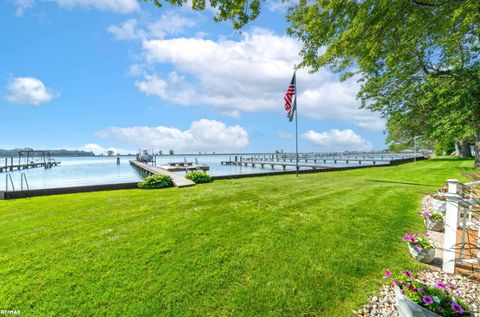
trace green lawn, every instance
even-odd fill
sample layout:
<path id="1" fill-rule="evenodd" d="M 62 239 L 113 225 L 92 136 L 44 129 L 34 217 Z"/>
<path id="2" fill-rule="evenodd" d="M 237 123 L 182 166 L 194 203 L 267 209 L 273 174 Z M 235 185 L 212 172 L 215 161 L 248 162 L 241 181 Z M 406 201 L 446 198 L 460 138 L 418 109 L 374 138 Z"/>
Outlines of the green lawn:
<path id="1" fill-rule="evenodd" d="M 391 167 L 302 175 L 297 178 L 293 175 L 226 180 L 184 189 L 132 190 L 53 196 L 0 202 L 0 309 L 20 309 L 23 316 L 63 315 L 186 316 L 349 316 L 352 309 L 358 308 L 382 283 L 383 271 L 387 268 L 394 270 L 419 267 L 410 259 L 401 238 L 406 230 L 422 229 L 422 225 L 417 213 L 422 195 L 433 192 L 449 178 L 466 178 L 460 174 L 471 171 L 473 160 L 438 159 Z"/>

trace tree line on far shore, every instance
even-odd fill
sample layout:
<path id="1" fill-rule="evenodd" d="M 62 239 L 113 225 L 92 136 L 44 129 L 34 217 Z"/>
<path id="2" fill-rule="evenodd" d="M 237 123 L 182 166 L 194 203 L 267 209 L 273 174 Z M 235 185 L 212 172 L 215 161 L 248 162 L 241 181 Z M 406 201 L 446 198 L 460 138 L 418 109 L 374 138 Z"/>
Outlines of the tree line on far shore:
<path id="1" fill-rule="evenodd" d="M 56 150 L 45 150 L 49 152 L 52 157 L 82 157 L 95 156 L 94 152 L 89 151 L 75 150 L 58 149 Z M 17 149 L 12 149 L 8 150 L 4 149 L 0 149 L 0 157 L 16 157 L 19 155 L 19 151 L 22 151 L 35 150 L 31 148 L 15 148 Z M 43 151 L 44 150 L 39 150 L 39 151 Z"/>

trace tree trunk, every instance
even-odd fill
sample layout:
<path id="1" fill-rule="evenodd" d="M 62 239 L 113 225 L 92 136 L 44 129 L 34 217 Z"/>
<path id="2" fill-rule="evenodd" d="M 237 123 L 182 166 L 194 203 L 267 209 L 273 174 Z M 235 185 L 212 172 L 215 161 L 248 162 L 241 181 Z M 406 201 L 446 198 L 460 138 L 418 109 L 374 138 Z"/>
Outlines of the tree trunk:
<path id="1" fill-rule="evenodd" d="M 474 120 L 475 140 L 475 159 L 474 168 L 480 168 L 480 106 L 476 106 L 476 110 L 474 113 Z"/>
<path id="2" fill-rule="evenodd" d="M 461 140 L 459 141 L 455 141 L 455 153 L 457 157 L 463 158 L 470 157 L 472 156 L 470 148 L 470 142 L 469 144 L 468 140 Z"/>
<path id="3" fill-rule="evenodd" d="M 454 143 L 455 149 L 455 153 L 454 151 L 455 156 L 460 157 L 461 150 L 460 147 L 460 141 L 455 140 Z"/>
<path id="4" fill-rule="evenodd" d="M 480 168 L 480 128 L 478 128 L 476 129 L 475 146 L 475 159 L 474 168 Z"/>

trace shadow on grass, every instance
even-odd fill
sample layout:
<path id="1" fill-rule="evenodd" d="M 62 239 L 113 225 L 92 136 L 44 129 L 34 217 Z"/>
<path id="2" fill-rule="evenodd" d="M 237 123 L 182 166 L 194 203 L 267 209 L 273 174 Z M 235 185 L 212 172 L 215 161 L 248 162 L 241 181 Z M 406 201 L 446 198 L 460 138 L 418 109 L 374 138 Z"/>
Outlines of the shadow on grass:
<path id="1" fill-rule="evenodd" d="M 366 181 L 372 182 L 383 183 L 401 184 L 406 185 L 417 186 L 428 187 L 437 186 L 434 184 L 426 184 L 407 182 L 395 181 L 381 180 L 377 180 L 367 179 Z"/>
<path id="2" fill-rule="evenodd" d="M 474 158 L 472 157 L 465 158 L 451 157 L 442 157 L 438 158 L 432 158 L 429 160 L 434 161 L 441 161 L 439 162 L 446 161 L 450 162 L 455 161 L 474 161 Z"/>

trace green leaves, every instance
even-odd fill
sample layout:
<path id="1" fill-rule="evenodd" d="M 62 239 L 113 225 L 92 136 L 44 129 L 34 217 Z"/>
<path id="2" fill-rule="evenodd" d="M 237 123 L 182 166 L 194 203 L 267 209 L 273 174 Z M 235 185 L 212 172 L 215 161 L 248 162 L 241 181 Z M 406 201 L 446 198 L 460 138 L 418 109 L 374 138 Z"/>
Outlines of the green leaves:
<path id="1" fill-rule="evenodd" d="M 192 171 L 192 172 L 187 173 L 185 177 L 190 180 L 191 180 L 197 184 L 202 183 L 209 183 L 213 181 L 212 177 L 207 174 L 208 173 L 196 171 Z"/>
<path id="2" fill-rule="evenodd" d="M 171 177 L 167 175 L 163 175 L 159 174 L 160 175 L 154 175 L 147 177 L 141 182 L 137 186 L 141 189 L 158 189 L 162 188 L 171 187 L 173 184 Z"/>
<path id="3" fill-rule="evenodd" d="M 208 2 L 205 0 L 191 0 L 191 9 L 198 11 L 204 10 L 209 7 L 216 9 L 216 14 L 214 20 L 218 22 L 223 21 L 231 21 L 234 28 L 239 30 L 249 22 L 257 18 L 260 12 L 261 4 L 265 0 L 209 0 Z M 187 0 L 143 0 L 143 2 L 151 2 L 156 6 L 160 8 L 166 3 L 168 3 L 174 6 L 183 6 L 187 4 Z"/>

